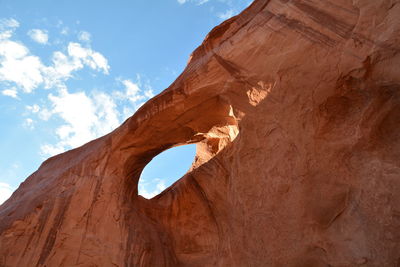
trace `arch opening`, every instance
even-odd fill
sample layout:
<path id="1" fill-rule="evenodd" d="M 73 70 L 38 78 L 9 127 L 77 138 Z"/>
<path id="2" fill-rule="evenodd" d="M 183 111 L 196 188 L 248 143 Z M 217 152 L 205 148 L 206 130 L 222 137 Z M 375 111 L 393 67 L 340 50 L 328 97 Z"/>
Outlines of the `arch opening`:
<path id="1" fill-rule="evenodd" d="M 157 155 L 145 166 L 140 176 L 138 184 L 138 194 L 147 199 L 150 199 L 158 195 L 186 174 L 194 162 L 196 153 L 196 144 L 189 144 L 171 148 Z"/>

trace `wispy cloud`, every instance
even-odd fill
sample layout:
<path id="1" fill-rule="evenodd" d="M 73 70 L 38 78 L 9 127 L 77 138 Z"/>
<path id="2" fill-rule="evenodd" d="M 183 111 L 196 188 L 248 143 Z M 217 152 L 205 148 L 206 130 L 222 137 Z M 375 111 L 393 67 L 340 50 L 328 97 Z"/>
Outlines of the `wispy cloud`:
<path id="1" fill-rule="evenodd" d="M 7 39 L 11 37 L 15 30 L 15 29 L 19 27 L 19 22 L 12 18 L 7 19 L 3 18 L 4 19 L 0 19 L 0 40 L 3 39 Z"/>
<path id="2" fill-rule="evenodd" d="M 69 29 L 68 27 L 63 27 L 60 32 L 62 35 L 68 35 L 70 30 Z"/>
<path id="3" fill-rule="evenodd" d="M 33 119 L 29 118 L 26 118 L 24 121 L 23 126 L 28 129 L 33 130 L 34 128 L 34 123 Z"/>
<path id="4" fill-rule="evenodd" d="M 211 5 L 211 13 L 214 13 L 218 19 L 223 20 L 229 19 L 230 18 L 236 15 L 242 10 L 252 3 L 254 1 L 250 0 L 213 0 L 215 1 L 207 0 L 177 0 L 178 3 L 182 5 L 187 3 L 191 3 L 199 6 L 204 4 L 206 3 L 210 3 Z M 222 11 L 218 11 L 221 10 L 222 8 Z"/>
<path id="5" fill-rule="evenodd" d="M 18 21 L 12 18 L 2 18 L 4 19 L 0 19 L 0 29 L 2 29 L 2 30 L 6 28 L 8 29 L 9 28 L 18 28 L 20 24 L 19 23 Z"/>
<path id="6" fill-rule="evenodd" d="M 217 14 L 218 18 L 222 19 L 220 20 L 225 20 L 230 18 L 234 16 L 236 12 L 232 9 L 227 9 L 229 10 L 224 11 L 226 12 L 220 13 Z"/>
<path id="7" fill-rule="evenodd" d="M 48 42 L 48 34 L 46 30 L 37 29 L 33 29 L 29 31 L 28 32 L 28 36 L 33 40 L 38 43 L 43 44 L 47 44 Z"/>
<path id="8" fill-rule="evenodd" d="M 82 32 L 79 32 L 78 36 L 78 40 L 79 40 L 83 42 L 90 42 L 91 40 L 91 34 L 89 32 L 85 31 L 80 31 Z"/>
<path id="9" fill-rule="evenodd" d="M 208 0 L 178 0 L 176 1 L 180 4 L 184 4 L 188 2 L 192 2 L 196 4 L 197 5 L 201 5 L 206 3 L 210 1 Z"/>
<path id="10" fill-rule="evenodd" d="M 33 113 L 36 113 L 40 111 L 40 109 L 39 105 L 35 104 L 31 106 L 29 105 L 25 106 L 27 107 L 25 108 Z"/>
<path id="11" fill-rule="evenodd" d="M 205 3 L 209 2 L 209 0 L 198 0 L 197 3 L 199 5 L 201 5 Z"/>

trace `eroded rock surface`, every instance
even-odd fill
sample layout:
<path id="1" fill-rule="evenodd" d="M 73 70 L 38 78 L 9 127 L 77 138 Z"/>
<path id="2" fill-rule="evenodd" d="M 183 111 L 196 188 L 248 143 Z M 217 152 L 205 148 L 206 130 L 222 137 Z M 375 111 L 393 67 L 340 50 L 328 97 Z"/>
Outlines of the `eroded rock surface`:
<path id="1" fill-rule="evenodd" d="M 0 207 L 0 266 L 328 266 L 400 266 L 400 5 L 398 0 L 257 0 L 241 14 L 224 22 L 210 33 L 200 47 L 194 51 L 185 70 L 171 86 L 147 103 L 133 116 L 112 133 L 80 147 L 49 159 L 25 181 L 7 202 Z M 156 198 L 147 200 L 137 195 L 137 185 L 141 170 L 156 155 L 169 147 L 198 142 L 196 161 L 190 172 Z"/>

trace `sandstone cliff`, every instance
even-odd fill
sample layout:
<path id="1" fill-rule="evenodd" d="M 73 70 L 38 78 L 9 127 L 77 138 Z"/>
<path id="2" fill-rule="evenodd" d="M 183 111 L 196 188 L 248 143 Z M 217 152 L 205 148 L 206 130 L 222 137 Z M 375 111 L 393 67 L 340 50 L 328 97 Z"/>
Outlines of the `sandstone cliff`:
<path id="1" fill-rule="evenodd" d="M 398 0 L 256 0 L 249 8 L 212 30 L 198 49 L 194 51 L 185 70 L 170 87 L 144 105 L 139 111 L 113 132 L 78 148 L 49 159 L 18 188 L 11 198 L 0 207 L 0 266 L 299 266 L 400 266 L 400 5 Z M 197 157 L 191 171 L 156 198 L 147 200 L 137 195 L 137 184 L 142 169 L 156 155 L 168 148 L 189 143 L 197 143 Z"/>

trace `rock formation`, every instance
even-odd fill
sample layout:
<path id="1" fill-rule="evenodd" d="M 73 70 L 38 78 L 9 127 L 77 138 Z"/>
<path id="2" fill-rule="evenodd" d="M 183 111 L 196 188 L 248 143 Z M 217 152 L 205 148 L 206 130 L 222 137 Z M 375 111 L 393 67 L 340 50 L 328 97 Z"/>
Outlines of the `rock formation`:
<path id="1" fill-rule="evenodd" d="M 306 266 L 400 266 L 400 5 L 398 0 L 256 0 L 241 14 L 226 21 L 211 31 L 202 44 L 193 53 L 185 70 L 170 87 L 151 100 L 113 132 L 78 148 L 51 158 L 43 163 L 0 208 L 0 266 Z M 197 142 L 197 156 L 190 171 L 177 182 L 155 198 L 148 200 L 137 195 L 138 180 L 143 167 L 155 156 L 170 147 Z"/>

